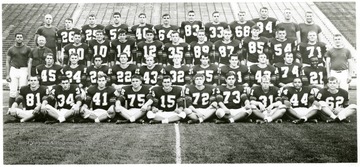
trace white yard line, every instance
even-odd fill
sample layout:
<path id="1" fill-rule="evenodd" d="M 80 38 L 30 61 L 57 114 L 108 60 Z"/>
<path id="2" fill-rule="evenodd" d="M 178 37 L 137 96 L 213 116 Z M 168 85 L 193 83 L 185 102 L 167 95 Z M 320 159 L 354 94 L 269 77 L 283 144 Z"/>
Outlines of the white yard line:
<path id="1" fill-rule="evenodd" d="M 181 150 L 180 139 L 180 135 L 179 124 L 177 123 L 173 125 L 175 126 L 176 141 L 176 164 L 181 164 Z"/>

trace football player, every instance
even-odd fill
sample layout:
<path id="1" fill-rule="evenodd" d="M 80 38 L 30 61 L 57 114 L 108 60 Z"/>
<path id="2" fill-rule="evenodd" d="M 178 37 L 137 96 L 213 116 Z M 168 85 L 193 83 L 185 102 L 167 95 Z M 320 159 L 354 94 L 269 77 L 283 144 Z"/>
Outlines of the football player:
<path id="1" fill-rule="evenodd" d="M 211 85 L 204 84 L 205 78 L 204 74 L 199 73 L 194 75 L 194 85 L 187 85 L 185 88 L 184 95 L 185 93 L 185 99 L 186 107 L 184 111 L 189 119 L 188 123 L 201 123 L 208 119 L 215 114 L 215 112 L 217 108 L 217 103 L 215 99 L 215 87 Z"/>
<path id="2" fill-rule="evenodd" d="M 111 76 L 112 85 L 116 90 L 120 90 L 122 86 L 131 84 L 131 79 L 133 74 L 134 75 L 137 69 L 137 65 L 128 63 L 128 57 L 126 53 L 124 52 L 122 53 L 121 53 L 119 57 L 120 63 L 118 64 L 116 64 L 110 68 L 110 72 L 109 73 Z"/>
<path id="3" fill-rule="evenodd" d="M 278 22 L 276 18 L 269 17 L 269 12 L 267 7 L 264 7 L 260 8 L 260 17 L 252 20 L 260 29 L 259 33 L 261 34 L 258 36 L 262 36 L 268 38 L 274 38 L 275 36 L 275 29 Z"/>
<path id="4" fill-rule="evenodd" d="M 288 38 L 286 32 L 285 28 L 281 27 L 279 27 L 276 32 L 277 36 L 277 38 L 271 38 L 270 41 L 269 56 L 269 60 L 270 64 L 282 63 L 284 62 L 284 58 L 286 54 L 292 54 L 296 55 L 296 49 L 297 51 L 296 44 L 296 38 Z"/>
<path id="5" fill-rule="evenodd" d="M 82 84 L 86 82 L 86 66 L 81 64 L 78 64 L 79 58 L 79 56 L 75 53 L 74 53 L 70 55 L 70 64 L 64 67 L 63 66 L 62 73 L 63 74 L 69 78 L 70 84 L 75 84 L 82 88 L 85 86 Z"/>
<path id="6" fill-rule="evenodd" d="M 248 67 L 239 63 L 239 59 L 238 55 L 234 54 L 230 54 L 230 58 L 229 60 L 230 64 L 228 65 L 222 66 L 220 72 L 220 84 L 226 84 L 225 79 L 227 74 L 231 71 L 232 71 L 236 74 L 236 78 L 235 85 L 243 85 L 244 87 L 248 87 L 249 85 L 249 76 Z"/>
<path id="7" fill-rule="evenodd" d="M 195 65 L 193 68 L 191 73 L 194 74 L 201 73 L 205 75 L 205 84 L 210 84 L 216 86 L 218 83 L 218 77 L 219 69 L 217 65 L 209 62 L 209 57 L 207 54 L 203 54 L 202 56 L 201 54 L 201 60 L 200 58 L 201 64 L 199 65 Z"/>
<path id="8" fill-rule="evenodd" d="M 293 54 L 291 53 L 286 53 L 284 59 L 284 63 L 282 62 L 277 63 L 274 65 L 276 69 L 275 74 L 276 72 L 278 84 L 279 87 L 292 86 L 293 86 L 293 82 L 294 78 L 296 78 L 300 77 L 301 73 L 301 65 L 298 63 L 293 61 Z"/>
<path id="9" fill-rule="evenodd" d="M 89 53 L 90 57 L 94 57 L 96 55 L 100 55 L 102 58 L 102 63 L 105 65 L 111 66 L 114 65 L 114 59 L 112 54 L 110 54 L 111 46 L 110 41 L 106 39 L 104 39 L 104 33 L 102 30 L 98 30 L 97 32 L 96 30 L 96 39 L 94 39 L 89 41 Z"/>
<path id="10" fill-rule="evenodd" d="M 100 31 L 104 31 L 104 26 L 100 24 L 96 24 L 96 16 L 94 14 L 90 14 L 88 18 L 89 24 L 83 25 L 81 28 L 82 38 L 84 42 L 88 42 L 93 39 L 95 39 L 96 33 L 96 32 L 100 30 Z"/>
<path id="11" fill-rule="evenodd" d="M 304 67 L 302 71 L 303 75 L 303 80 L 306 85 L 310 85 L 311 87 L 315 87 L 319 89 L 322 89 L 327 82 L 327 78 L 328 78 L 326 70 L 327 69 L 323 66 L 318 66 L 318 57 L 314 56 L 310 58 L 311 64 L 311 66 Z"/>
<path id="12" fill-rule="evenodd" d="M 87 83 L 86 87 L 89 87 L 91 85 L 96 85 L 97 83 L 97 79 L 99 74 L 109 74 L 109 67 L 107 65 L 103 65 L 102 62 L 102 56 L 98 55 L 95 55 L 94 58 L 94 65 L 89 66 L 86 70 L 86 77 Z"/>
<path id="13" fill-rule="evenodd" d="M 139 24 L 131 27 L 131 32 L 136 35 L 135 36 L 137 43 L 141 42 L 139 41 L 146 41 L 147 31 L 152 30 L 153 26 L 154 25 L 146 23 L 146 14 L 144 13 L 140 13 L 138 16 L 139 20 Z"/>
<path id="14" fill-rule="evenodd" d="M 45 64 L 45 58 L 44 56 L 48 53 L 53 53 L 51 49 L 45 46 L 46 42 L 46 38 L 45 37 L 40 35 L 40 36 L 37 37 L 37 46 L 33 49 L 31 51 L 29 55 L 29 59 L 28 64 L 30 64 L 30 66 L 28 68 L 29 73 L 28 71 L 29 76 L 33 76 L 36 75 L 36 66 L 40 65 L 41 64 Z M 54 59 L 56 58 L 54 55 Z"/>
<path id="15" fill-rule="evenodd" d="M 192 60 L 190 64 L 191 65 L 200 65 L 201 63 L 200 61 L 201 55 L 205 54 L 209 54 L 213 53 L 213 43 L 209 41 L 206 41 L 205 29 L 199 29 L 197 32 L 197 42 L 196 40 L 190 43 L 190 51 Z M 211 62 L 215 62 L 214 56 L 210 56 L 212 57 L 210 61 Z"/>
<path id="16" fill-rule="evenodd" d="M 230 54 L 235 54 L 240 55 L 241 53 L 241 43 L 239 40 L 235 39 L 231 39 L 232 35 L 230 29 L 225 29 L 223 32 L 223 39 L 221 40 L 216 41 L 214 44 L 215 57 L 215 61 L 216 65 L 218 62 L 219 66 L 223 66 L 226 64 L 228 64 L 230 58 L 229 57 Z"/>
<path id="17" fill-rule="evenodd" d="M 212 14 L 213 20 L 212 18 L 212 22 L 210 22 L 206 23 L 204 27 L 205 27 L 205 32 L 208 40 L 214 43 L 215 42 L 222 39 L 223 37 L 223 31 L 228 28 L 229 28 L 229 25 L 225 22 L 220 22 L 219 20 L 220 14 L 218 11 L 214 11 Z"/>
<path id="18" fill-rule="evenodd" d="M 135 60 L 134 56 L 136 53 L 136 40 L 127 37 L 127 31 L 123 30 L 119 30 L 121 31 L 118 31 L 118 39 L 111 40 L 111 49 L 110 53 L 112 54 L 115 59 L 115 63 L 119 63 L 120 59 L 120 55 L 123 53 L 126 53 L 128 62 L 130 63 L 134 63 L 135 65 Z"/>
<path id="19" fill-rule="evenodd" d="M 327 123 L 338 122 L 344 122 L 346 123 L 351 121 L 345 118 L 347 118 L 355 113 L 357 107 L 356 104 L 349 104 L 348 92 L 345 90 L 341 88 L 339 88 L 339 83 L 337 78 L 335 77 L 329 77 L 328 80 L 327 87 L 329 88 L 325 88 L 319 91 L 319 92 L 316 96 L 316 100 L 318 100 L 321 106 L 321 119 L 326 121 Z"/>
<path id="20" fill-rule="evenodd" d="M 144 83 L 144 84 L 148 84 L 153 85 L 159 84 L 159 82 L 162 78 L 163 72 L 164 74 L 163 66 L 158 64 L 155 64 L 154 58 L 151 56 L 149 56 L 145 58 L 146 60 L 146 65 L 142 65 L 136 73 L 143 77 Z"/>
<path id="21" fill-rule="evenodd" d="M 56 62 L 59 62 L 59 64 L 65 64 L 64 61 L 64 47 L 68 44 L 74 42 L 74 34 L 77 33 L 81 33 L 81 30 L 78 29 L 73 27 L 73 19 L 69 18 L 66 18 L 65 21 L 65 28 L 58 31 L 57 32 L 57 48 L 58 54 L 57 52 L 58 58 L 57 56 Z"/>
<path id="22" fill-rule="evenodd" d="M 139 67 L 143 63 L 145 63 L 147 57 L 153 57 L 156 63 L 162 65 L 163 52 L 162 54 L 163 43 L 157 40 L 154 41 L 154 33 L 152 30 L 148 30 L 147 32 L 146 30 L 146 40 L 138 43 L 137 44 L 138 51 L 137 54 L 136 62 Z"/>
<path id="23" fill-rule="evenodd" d="M 315 32 L 317 41 L 321 41 L 319 36 L 322 31 L 320 26 L 314 23 L 313 17 L 314 17 L 312 12 L 311 11 L 307 11 L 305 14 L 305 23 L 299 23 L 299 28 L 300 36 L 299 43 L 302 42 L 307 43 L 309 39 L 308 38 L 308 33 L 311 31 Z"/>
<path id="24" fill-rule="evenodd" d="M 145 108 L 150 105 L 152 106 L 151 110 L 147 112 L 147 118 L 150 119 L 149 123 L 167 123 L 176 122 L 186 117 L 186 113 L 183 111 L 184 107 L 184 97 L 183 93 L 182 88 L 177 86 L 173 86 L 171 81 L 171 77 L 166 75 L 162 81 L 162 86 L 158 86 L 152 87 L 150 91 L 152 97 L 145 104 Z"/>
<path id="25" fill-rule="evenodd" d="M 260 54 L 258 57 L 258 59 L 259 63 L 251 66 L 250 67 L 249 71 L 250 79 L 252 85 L 261 85 L 262 79 L 262 77 L 266 75 L 267 76 L 271 79 L 271 83 L 275 83 L 276 79 L 276 75 L 275 71 L 276 71 L 275 67 L 273 65 L 267 64 L 267 59 L 265 54 Z"/>
<path id="26" fill-rule="evenodd" d="M 122 24 L 120 23 L 121 15 L 119 12 L 114 12 L 112 16 L 113 16 L 113 24 L 110 24 L 105 27 L 105 37 L 109 40 L 114 40 L 118 39 L 118 33 L 121 29 L 122 30 L 128 33 L 129 27 L 128 25 L 124 23 Z"/>
<path id="27" fill-rule="evenodd" d="M 51 90 L 53 86 L 54 86 L 59 83 L 59 77 L 61 74 L 61 72 L 62 66 L 59 65 L 54 63 L 54 59 L 52 53 L 48 53 L 45 57 L 45 64 L 38 65 L 36 68 L 36 74 L 40 77 L 40 81 L 41 85 L 43 85 L 47 86 L 49 90 Z"/>
<path id="28" fill-rule="evenodd" d="M 53 20 L 53 19 L 52 15 L 48 14 L 46 14 L 44 18 L 44 25 L 39 27 L 36 32 L 35 35 L 34 42 L 37 43 L 38 39 L 36 39 L 40 36 L 44 36 L 46 38 L 46 42 L 45 46 L 51 49 L 54 56 L 58 55 L 57 54 L 57 47 L 56 49 L 57 43 L 57 39 L 56 35 L 58 30 L 58 28 L 53 25 L 52 26 Z"/>
<path id="29" fill-rule="evenodd" d="M 115 92 L 116 90 L 111 86 L 107 86 L 107 75 L 103 73 L 99 74 L 98 73 L 97 81 L 97 85 L 93 85 L 89 87 L 86 91 L 86 97 L 85 102 L 82 106 L 80 110 L 80 113 L 83 118 L 86 119 L 94 120 L 95 124 L 103 121 L 109 120 L 115 117 L 115 109 L 116 107 L 117 109 L 120 104 L 120 100 L 116 98 Z"/>
<path id="30" fill-rule="evenodd" d="M 258 55 L 264 53 L 268 53 L 265 51 L 267 51 L 269 47 L 268 42 L 269 42 L 267 38 L 259 36 L 260 30 L 259 26 L 256 26 L 256 25 L 251 28 L 251 36 L 245 37 L 242 43 L 242 58 L 246 60 L 243 61 L 242 59 L 242 64 L 246 64 L 249 67 L 254 64 L 258 63 Z"/>
<path id="31" fill-rule="evenodd" d="M 327 47 L 325 43 L 317 41 L 317 36 L 316 32 L 313 31 L 309 31 L 308 34 L 308 41 L 306 42 L 302 42 L 298 45 L 297 50 L 297 55 L 301 60 L 303 67 L 310 66 L 310 57 L 317 56 L 318 58 L 318 62 L 320 66 L 325 66 L 325 54 L 327 50 Z"/>
<path id="32" fill-rule="evenodd" d="M 89 47 L 86 43 L 82 43 L 81 40 L 81 34 L 79 33 L 75 33 L 74 36 L 74 42 L 72 43 L 67 44 L 64 48 L 64 61 L 66 65 L 68 64 L 68 60 L 70 55 L 73 54 L 77 54 L 79 59 L 79 61 L 78 63 L 82 65 L 89 66 L 91 65 L 92 55 L 89 54 Z"/>
<path id="33" fill-rule="evenodd" d="M 183 21 L 181 24 L 180 31 L 180 35 L 185 38 L 185 42 L 189 44 L 195 41 L 196 43 L 197 37 L 197 33 L 199 30 L 199 29 L 203 28 L 203 25 L 201 21 L 199 21 L 195 20 L 195 13 L 193 10 L 189 10 L 191 11 L 188 11 L 188 21 Z"/>
<path id="34" fill-rule="evenodd" d="M 297 42 L 300 43 L 299 38 L 300 40 L 300 36 L 299 25 L 291 20 L 292 18 L 292 11 L 288 8 L 286 8 L 283 13 L 284 17 L 285 20 L 276 25 L 277 28 L 282 27 L 286 30 L 287 37 L 290 38 L 297 39 Z"/>
<path id="35" fill-rule="evenodd" d="M 163 24 L 161 24 L 154 26 L 154 30 L 156 35 L 155 38 L 156 39 L 165 44 L 171 42 L 171 36 L 174 31 L 178 32 L 179 28 L 177 25 L 170 25 L 170 20 L 171 18 L 169 14 L 163 14 L 162 18 L 163 20 Z"/>
<path id="36" fill-rule="evenodd" d="M 182 56 L 178 54 L 175 54 L 173 57 L 173 61 L 174 65 L 169 65 L 164 68 L 164 73 L 172 77 L 172 81 L 173 85 L 183 86 L 186 84 L 190 84 L 191 77 L 190 76 L 190 69 L 188 66 L 184 65 L 183 66 L 181 62 L 182 60 Z"/>
<path id="37" fill-rule="evenodd" d="M 191 61 L 191 57 L 189 52 L 190 48 L 190 46 L 186 43 L 180 43 L 179 38 L 179 32 L 175 31 L 171 33 L 172 42 L 171 43 L 167 43 L 164 45 L 163 54 L 163 65 L 174 65 L 173 58 L 175 54 L 177 54 L 181 55 L 182 59 L 182 64 L 187 64 L 189 65 Z M 186 59 L 186 63 L 185 61 Z"/>
<path id="38" fill-rule="evenodd" d="M 270 77 L 266 75 L 265 75 L 261 77 L 261 86 L 253 86 L 250 92 L 250 102 L 252 110 L 253 116 L 256 118 L 261 118 L 256 120 L 256 124 L 257 122 L 259 124 L 272 122 L 274 120 L 278 123 L 282 123 L 281 117 L 285 114 L 286 110 L 284 105 L 281 103 L 281 99 L 280 95 L 279 88 L 278 88 L 274 86 L 270 86 L 271 82 L 270 81 Z"/>
<path id="39" fill-rule="evenodd" d="M 238 20 L 234 21 L 233 22 L 229 24 L 231 30 L 234 35 L 234 37 L 233 38 L 238 40 L 240 41 L 244 40 L 242 39 L 251 35 L 250 34 L 251 27 L 255 25 L 255 23 L 251 20 L 247 20 L 245 19 L 246 13 L 245 11 L 239 11 L 238 16 Z"/>

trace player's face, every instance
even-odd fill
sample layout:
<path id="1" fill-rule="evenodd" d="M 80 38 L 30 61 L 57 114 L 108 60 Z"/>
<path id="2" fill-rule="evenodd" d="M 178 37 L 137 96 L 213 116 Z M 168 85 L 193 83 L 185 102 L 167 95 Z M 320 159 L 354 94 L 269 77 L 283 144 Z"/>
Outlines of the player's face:
<path id="1" fill-rule="evenodd" d="M 202 65 L 208 65 L 209 61 L 209 58 L 204 56 L 203 57 L 202 56 L 200 60 Z"/>
<path id="2" fill-rule="evenodd" d="M 50 25 L 51 24 L 53 20 L 52 21 L 52 16 L 50 15 L 46 15 L 45 18 L 45 24 Z"/>
<path id="3" fill-rule="evenodd" d="M 229 61 L 231 66 L 237 66 L 239 62 L 238 58 L 235 56 L 231 56 Z"/>
<path id="4" fill-rule="evenodd" d="M 122 41 L 126 40 L 126 36 L 127 37 L 125 33 L 120 33 L 118 37 L 118 39 Z"/>
<path id="5" fill-rule="evenodd" d="M 48 65 L 53 65 L 54 61 L 53 57 L 51 56 L 46 56 L 45 61 L 47 66 Z"/>
<path id="6" fill-rule="evenodd" d="M 287 53 L 284 58 L 284 60 L 287 64 L 291 64 L 293 61 L 293 55 L 290 53 L 291 54 Z"/>
<path id="7" fill-rule="evenodd" d="M 72 28 L 73 24 L 71 20 L 65 20 L 65 25 L 66 29 L 68 29 Z"/>
<path id="8" fill-rule="evenodd" d="M 224 31 L 224 40 L 230 40 L 232 35 L 231 31 Z"/>
<path id="9" fill-rule="evenodd" d="M 176 43 L 179 41 L 179 34 L 178 33 L 174 33 L 172 34 L 171 35 L 172 41 Z"/>
<path id="10" fill-rule="evenodd" d="M 46 42 L 46 38 L 42 37 L 39 37 L 37 40 L 38 45 L 41 47 L 45 46 Z"/>
<path id="11" fill-rule="evenodd" d="M 163 79 L 162 84 L 164 88 L 168 88 L 171 87 L 172 83 L 170 78 L 166 79 Z"/>
<path id="12" fill-rule="evenodd" d="M 22 43 L 23 41 L 23 35 L 22 34 L 18 34 L 17 36 L 16 34 L 16 39 L 14 40 L 18 43 Z"/>
<path id="13" fill-rule="evenodd" d="M 121 54 L 119 60 L 121 64 L 127 63 L 128 59 L 127 55 L 123 54 Z"/>
<path id="14" fill-rule="evenodd" d="M 214 13 L 213 16 L 213 22 L 217 22 L 215 23 L 219 22 L 219 20 L 220 14 L 218 13 Z"/>
<path id="15" fill-rule="evenodd" d="M 203 42 L 205 39 L 205 32 L 198 32 L 197 38 L 198 36 L 198 41 L 199 41 Z"/>
<path id="16" fill-rule="evenodd" d="M 96 21 L 95 17 L 89 17 L 89 23 L 90 25 L 94 25 Z"/>
<path id="17" fill-rule="evenodd" d="M 106 86 L 106 82 L 107 82 L 105 77 L 100 77 L 102 78 L 98 78 L 97 82 L 99 87 L 102 88 L 104 88 Z"/>
<path id="18" fill-rule="evenodd" d="M 309 32 L 308 35 L 308 41 L 313 42 L 317 41 L 317 34 L 314 32 Z"/>
<path id="19" fill-rule="evenodd" d="M 332 81 L 329 80 L 327 86 L 328 84 L 328 88 L 332 90 L 337 89 L 338 88 L 338 84 L 336 80 Z"/>
<path id="20" fill-rule="evenodd" d="M 69 80 L 62 80 L 61 83 L 61 85 L 64 90 L 68 90 L 70 88 L 70 84 Z"/>
<path id="21" fill-rule="evenodd" d="M 154 37 L 154 34 L 152 33 L 147 33 L 146 36 L 146 40 L 149 41 L 153 41 Z"/>
<path id="22" fill-rule="evenodd" d="M 102 41 L 104 38 L 104 34 L 99 32 L 97 32 L 96 35 L 96 40 L 98 41 Z"/>
<path id="23" fill-rule="evenodd" d="M 81 41 L 81 35 L 80 34 L 76 34 L 75 36 L 74 34 L 74 42 L 75 44 L 79 44 Z"/>
<path id="24" fill-rule="evenodd" d="M 152 66 L 154 63 L 154 59 L 149 57 L 150 58 L 146 58 L 146 63 L 148 66 Z"/>
<path id="25" fill-rule="evenodd" d="M 229 86 L 233 86 L 235 83 L 236 78 L 233 76 L 228 76 L 226 79 L 226 84 Z"/>
<path id="26" fill-rule="evenodd" d="M 120 23 L 120 19 L 121 19 L 120 15 L 114 15 L 113 18 L 114 23 L 116 24 Z"/>
<path id="27" fill-rule="evenodd" d="M 193 12 L 189 13 L 188 14 L 188 18 L 190 21 L 194 21 L 195 17 L 195 13 L 191 13 Z"/>
<path id="28" fill-rule="evenodd" d="M 253 37 L 258 37 L 259 35 L 259 30 L 257 29 L 253 29 L 252 28 L 251 33 Z"/>
<path id="29" fill-rule="evenodd" d="M 181 65 L 182 57 L 179 55 L 175 55 L 173 58 L 173 60 L 174 64 L 179 65 Z"/>
<path id="30" fill-rule="evenodd" d="M 268 80 L 262 80 L 261 85 L 263 90 L 268 90 L 270 86 L 270 81 Z"/>
<path id="31" fill-rule="evenodd" d="M 258 56 L 258 60 L 260 64 L 266 64 L 266 55 L 262 54 Z"/>
<path id="32" fill-rule="evenodd" d="M 342 45 L 343 41 L 342 42 L 342 37 L 340 36 L 336 36 L 335 38 L 334 36 L 334 41 L 335 45 L 340 46 L 338 45 Z"/>
<path id="33" fill-rule="evenodd" d="M 102 59 L 100 58 L 95 58 L 94 61 L 94 65 L 98 67 L 101 66 L 102 63 Z"/>
<path id="34" fill-rule="evenodd" d="M 267 18 L 268 16 L 268 10 L 266 9 L 261 9 L 260 12 L 261 17 L 263 18 Z"/>
<path id="35" fill-rule="evenodd" d="M 166 26 L 167 25 L 170 23 L 170 16 L 164 16 L 163 18 L 163 22 Z"/>
<path id="36" fill-rule="evenodd" d="M 292 15 L 291 16 L 291 11 L 290 10 L 285 10 L 284 15 L 284 16 L 286 20 L 290 20 Z"/>
<path id="37" fill-rule="evenodd" d="M 245 16 L 246 14 L 242 12 L 243 13 L 239 13 L 238 16 L 238 17 L 240 21 L 245 21 Z"/>
<path id="38" fill-rule="evenodd" d="M 37 77 L 30 77 L 29 80 L 29 84 L 31 88 L 35 88 L 39 86 L 39 81 Z"/>
<path id="39" fill-rule="evenodd" d="M 140 87 L 141 85 L 141 80 L 137 78 L 134 78 L 131 80 L 131 84 L 134 89 L 135 87 L 135 89 Z"/>
<path id="40" fill-rule="evenodd" d="M 146 22 L 146 16 L 145 15 L 141 15 L 140 14 L 139 19 L 140 24 L 145 24 Z"/>
<path id="41" fill-rule="evenodd" d="M 316 67 L 318 66 L 318 58 L 312 58 L 311 61 L 311 66 Z"/>
<path id="42" fill-rule="evenodd" d="M 71 55 L 70 60 L 71 64 L 75 64 L 73 65 L 78 64 L 79 59 L 78 56 L 74 56 L 76 55 L 72 56 Z"/>
<path id="43" fill-rule="evenodd" d="M 306 15 L 306 22 L 309 23 L 313 22 L 313 14 L 311 13 L 306 13 L 305 17 Z"/>
<path id="44" fill-rule="evenodd" d="M 206 77 L 196 77 L 194 81 L 194 83 L 198 86 L 200 86 L 204 84 L 205 78 Z"/>
<path id="45" fill-rule="evenodd" d="M 286 31 L 278 31 L 277 34 L 279 39 L 282 40 L 286 39 Z"/>
<path id="46" fill-rule="evenodd" d="M 302 87 L 302 83 L 300 79 L 298 78 L 294 80 L 293 83 L 293 84 L 296 89 L 300 89 Z"/>

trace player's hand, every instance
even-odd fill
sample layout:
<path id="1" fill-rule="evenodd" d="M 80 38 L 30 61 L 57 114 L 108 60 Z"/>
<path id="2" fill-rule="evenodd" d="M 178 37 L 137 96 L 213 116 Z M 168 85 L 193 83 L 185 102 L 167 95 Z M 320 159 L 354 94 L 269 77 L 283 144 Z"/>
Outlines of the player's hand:
<path id="1" fill-rule="evenodd" d="M 205 115 L 201 114 L 203 113 L 198 112 L 196 113 L 197 117 L 202 118 L 204 119 L 205 117 Z"/>
<path id="2" fill-rule="evenodd" d="M 75 115 L 79 115 L 80 111 L 80 107 L 77 105 L 75 103 L 72 107 L 73 110 Z"/>
<path id="3" fill-rule="evenodd" d="M 9 75 L 6 76 L 6 81 L 9 82 L 11 82 L 11 79 Z"/>
<path id="4" fill-rule="evenodd" d="M 45 115 L 47 114 L 47 112 L 46 105 L 43 105 L 42 103 L 40 110 L 41 113 Z"/>
<path id="5" fill-rule="evenodd" d="M 121 107 L 118 105 L 116 105 L 115 108 L 115 112 L 116 112 L 120 113 Z"/>
<path id="6" fill-rule="evenodd" d="M 158 108 L 154 107 L 152 107 L 152 112 L 154 113 L 156 113 L 160 110 Z"/>
<path id="7" fill-rule="evenodd" d="M 347 79 L 347 83 L 350 83 L 352 79 L 353 78 L 349 77 Z"/>
<path id="8" fill-rule="evenodd" d="M 266 109 L 264 105 L 259 105 L 260 111 L 264 111 Z"/>
<path id="9" fill-rule="evenodd" d="M 148 106 L 147 105 L 143 105 L 140 110 L 142 111 L 140 112 L 146 112 L 148 108 Z"/>
<path id="10" fill-rule="evenodd" d="M 177 108 L 173 111 L 179 114 L 183 111 L 182 110 L 178 108 Z"/>

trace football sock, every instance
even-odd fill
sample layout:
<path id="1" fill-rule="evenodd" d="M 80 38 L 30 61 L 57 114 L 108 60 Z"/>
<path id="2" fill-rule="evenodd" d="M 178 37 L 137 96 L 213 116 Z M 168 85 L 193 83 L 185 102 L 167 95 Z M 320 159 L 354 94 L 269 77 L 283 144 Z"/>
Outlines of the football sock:
<path id="1" fill-rule="evenodd" d="M 163 119 L 161 122 L 164 124 L 169 123 L 169 121 L 166 117 L 166 119 Z"/>
<path id="2" fill-rule="evenodd" d="M 200 123 L 204 122 L 204 119 L 202 118 L 197 119 L 199 120 L 199 124 Z"/>
<path id="3" fill-rule="evenodd" d="M 234 123 L 234 119 L 233 118 L 229 118 L 229 122 L 232 123 Z"/>
<path id="4" fill-rule="evenodd" d="M 100 123 L 100 122 L 99 118 L 97 118 L 93 121 L 96 123 Z"/>

